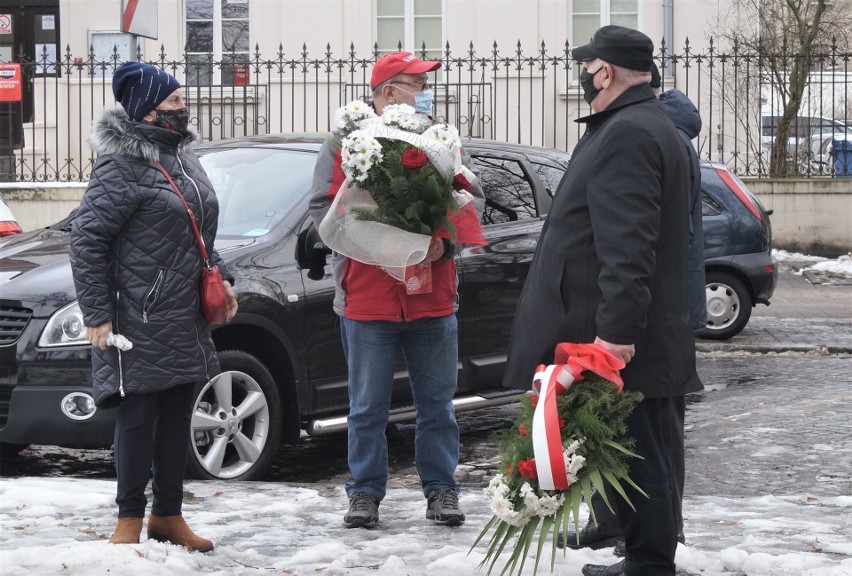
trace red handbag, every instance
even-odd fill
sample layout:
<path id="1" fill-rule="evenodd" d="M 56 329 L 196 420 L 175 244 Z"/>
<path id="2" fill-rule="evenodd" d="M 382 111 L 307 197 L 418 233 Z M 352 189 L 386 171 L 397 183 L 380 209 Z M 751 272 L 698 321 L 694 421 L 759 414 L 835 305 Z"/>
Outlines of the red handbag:
<path id="1" fill-rule="evenodd" d="M 202 313 L 207 324 L 223 324 L 227 323 L 228 307 L 228 300 L 221 274 L 217 265 L 210 265 L 209 256 L 191 210 L 182 194 L 170 176 L 161 163 L 157 162 L 158 167 L 180 198 L 187 211 L 191 227 L 194 232 L 203 263 L 199 294 Z"/>

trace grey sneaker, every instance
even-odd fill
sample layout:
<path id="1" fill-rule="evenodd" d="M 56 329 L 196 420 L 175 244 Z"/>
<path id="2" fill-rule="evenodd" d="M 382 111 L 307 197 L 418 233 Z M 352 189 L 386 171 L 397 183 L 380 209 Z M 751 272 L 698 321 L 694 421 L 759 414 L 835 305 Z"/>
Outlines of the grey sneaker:
<path id="1" fill-rule="evenodd" d="M 379 520 L 378 508 L 379 504 L 379 499 L 370 494 L 362 492 L 357 492 L 350 497 L 350 503 L 348 511 L 344 518 L 344 523 L 347 528 L 373 528 L 378 524 Z"/>
<path id="2" fill-rule="evenodd" d="M 426 518 L 432 520 L 437 524 L 451 526 L 459 526 L 465 521 L 465 515 L 460 511 L 458 500 L 458 494 L 453 488 L 443 488 L 434 490 L 427 496 L 427 505 Z"/>

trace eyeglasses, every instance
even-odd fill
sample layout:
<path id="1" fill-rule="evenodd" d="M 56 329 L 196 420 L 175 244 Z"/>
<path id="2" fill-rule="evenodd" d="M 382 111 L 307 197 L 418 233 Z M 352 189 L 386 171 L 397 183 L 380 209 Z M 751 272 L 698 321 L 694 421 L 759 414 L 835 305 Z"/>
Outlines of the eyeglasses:
<path id="1" fill-rule="evenodd" d="M 390 84 L 403 84 L 412 87 L 419 88 L 418 92 L 419 91 L 423 91 L 430 90 L 431 86 L 428 82 L 422 83 L 415 83 L 404 81 L 396 81 Z"/>

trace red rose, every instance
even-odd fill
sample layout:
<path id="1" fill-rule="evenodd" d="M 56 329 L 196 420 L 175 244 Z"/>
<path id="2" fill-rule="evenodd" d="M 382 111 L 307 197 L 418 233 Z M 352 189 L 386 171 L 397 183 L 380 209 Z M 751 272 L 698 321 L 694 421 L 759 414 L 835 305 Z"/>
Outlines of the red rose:
<path id="1" fill-rule="evenodd" d="M 566 423 L 565 419 L 559 418 L 559 428 L 561 429 L 565 427 Z"/>
<path id="2" fill-rule="evenodd" d="M 530 479 L 537 479 L 537 471 L 535 461 L 534 459 L 527 459 L 517 463 L 519 473 L 524 477 Z"/>
<path id="3" fill-rule="evenodd" d="M 530 397 L 530 401 L 531 407 L 536 408 L 539 397 L 537 394 L 532 394 Z"/>
<path id="4" fill-rule="evenodd" d="M 404 167 L 412 169 L 417 169 L 426 165 L 429 161 L 427 155 L 419 149 L 413 147 L 409 147 L 402 153 L 401 162 Z"/>
<path id="5" fill-rule="evenodd" d="M 471 184 L 461 173 L 454 175 L 453 188 L 457 190 L 465 190 L 469 191 L 471 187 Z"/>
<path id="6" fill-rule="evenodd" d="M 518 430 L 520 435 L 523 436 L 528 436 L 528 431 L 526 427 L 523 423 L 519 423 L 521 424 L 518 424 Z"/>

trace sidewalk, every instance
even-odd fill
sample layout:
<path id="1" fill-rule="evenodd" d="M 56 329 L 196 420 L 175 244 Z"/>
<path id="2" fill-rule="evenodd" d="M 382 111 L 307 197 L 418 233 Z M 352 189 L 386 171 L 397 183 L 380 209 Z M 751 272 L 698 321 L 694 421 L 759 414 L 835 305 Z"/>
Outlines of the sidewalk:
<path id="1" fill-rule="evenodd" d="M 736 352 L 773 353 L 790 352 L 828 354 L 852 354 L 852 279 L 844 278 L 821 277 L 809 272 L 801 273 L 795 272 L 808 265 L 795 261 L 780 261 L 779 266 L 778 284 L 768 306 L 760 304 L 753 308 L 751 319 L 742 332 L 728 341 L 696 340 L 696 350 L 700 353 Z"/>
<path id="2" fill-rule="evenodd" d="M 753 316 L 743 332 L 727 341 L 697 340 L 695 349 L 700 353 L 711 353 L 744 351 L 758 353 L 774 353 L 791 352 L 829 354 L 852 354 L 852 318 L 823 318 L 813 319 L 791 318 L 778 318 L 766 316 Z M 847 288 L 852 295 L 852 287 Z"/>

